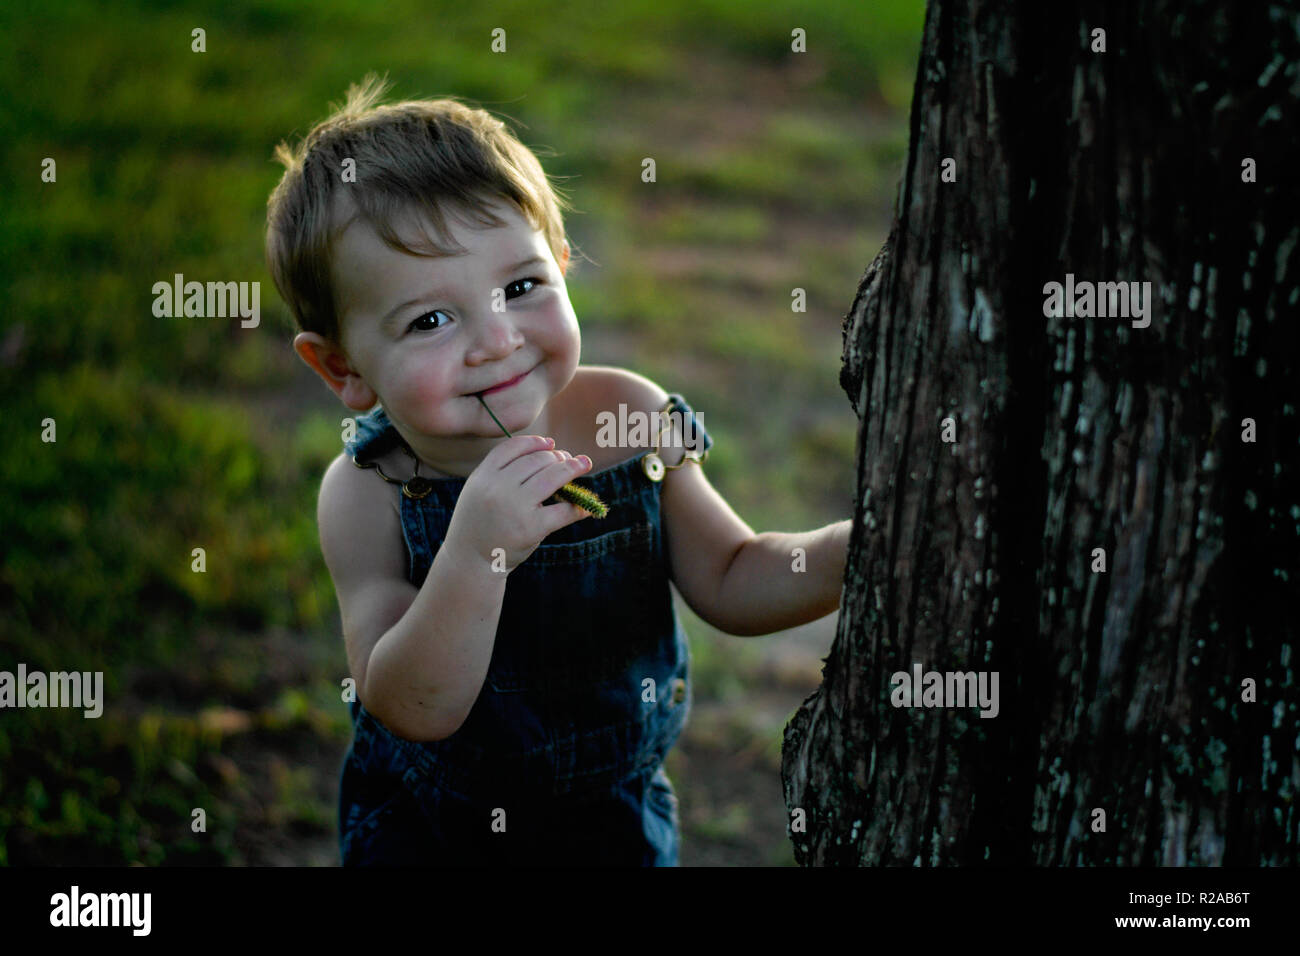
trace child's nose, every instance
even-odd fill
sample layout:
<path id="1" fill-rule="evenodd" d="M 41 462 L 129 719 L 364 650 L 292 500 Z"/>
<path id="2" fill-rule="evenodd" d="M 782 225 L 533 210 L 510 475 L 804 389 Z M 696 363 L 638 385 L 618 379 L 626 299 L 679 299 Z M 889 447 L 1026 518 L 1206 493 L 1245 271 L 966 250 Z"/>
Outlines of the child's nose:
<path id="1" fill-rule="evenodd" d="M 489 308 L 475 323 L 475 351 L 481 358 L 499 358 L 515 350 L 523 341 L 523 337 L 517 326 L 514 318 L 508 313 L 495 313 Z"/>

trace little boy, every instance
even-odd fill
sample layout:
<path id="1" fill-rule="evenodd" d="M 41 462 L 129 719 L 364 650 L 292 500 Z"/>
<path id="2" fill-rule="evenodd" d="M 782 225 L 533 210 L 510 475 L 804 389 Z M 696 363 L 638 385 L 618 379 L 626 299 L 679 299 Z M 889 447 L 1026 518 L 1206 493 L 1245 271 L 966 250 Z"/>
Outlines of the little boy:
<path id="1" fill-rule="evenodd" d="M 754 533 L 709 484 L 700 466 L 713 442 L 683 397 L 623 368 L 580 366 L 580 332 L 564 283 L 570 256 L 557 195 L 534 155 L 490 114 L 449 99 L 378 105 L 385 86 L 370 76 L 294 150 L 281 143 L 275 154 L 288 168 L 268 203 L 267 260 L 274 280 L 300 328 L 293 348 L 358 417 L 355 435 L 325 472 L 317 505 L 321 547 L 338 596 L 351 675 L 355 679 L 354 738 L 342 767 L 339 822 L 343 864 L 535 864 L 676 865 L 679 842 L 677 801 L 662 765 L 690 708 L 689 651 L 667 587 L 671 579 L 698 616 L 728 634 L 753 635 L 788 628 L 833 612 L 838 606 L 850 522 L 800 534 Z M 640 453 L 597 443 L 597 416 L 622 406 L 660 421 L 689 422 L 696 447 L 665 434 Z M 552 495 L 575 478 L 610 507 L 601 520 Z M 805 549 L 806 572 L 792 572 L 792 551 Z"/>

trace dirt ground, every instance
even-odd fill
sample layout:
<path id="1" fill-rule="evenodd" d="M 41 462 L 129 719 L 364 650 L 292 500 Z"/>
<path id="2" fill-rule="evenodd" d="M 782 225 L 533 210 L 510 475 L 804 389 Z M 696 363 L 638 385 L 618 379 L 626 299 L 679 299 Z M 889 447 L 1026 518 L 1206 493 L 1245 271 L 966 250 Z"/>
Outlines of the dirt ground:
<path id="1" fill-rule="evenodd" d="M 762 663 L 759 679 L 746 687 L 743 706 L 725 705 L 696 697 L 689 725 L 666 761 L 666 769 L 678 792 L 682 826 L 681 866 L 755 866 L 796 865 L 786 830 L 788 820 L 780 777 L 780 739 L 786 723 L 807 696 L 820 686 L 822 662 L 834 641 L 836 614 L 802 627 L 758 638 Z"/>

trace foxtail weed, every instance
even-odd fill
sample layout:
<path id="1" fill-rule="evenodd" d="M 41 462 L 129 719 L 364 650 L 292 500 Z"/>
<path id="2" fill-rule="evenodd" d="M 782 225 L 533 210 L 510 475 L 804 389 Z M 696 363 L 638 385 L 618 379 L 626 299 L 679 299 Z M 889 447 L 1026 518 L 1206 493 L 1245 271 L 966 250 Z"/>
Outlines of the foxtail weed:
<path id="1" fill-rule="evenodd" d="M 604 518 L 608 512 L 608 506 L 593 492 L 570 482 L 558 489 L 556 496 L 577 506 L 597 518 Z M 483 396 L 480 392 L 476 396 L 497 425 L 507 437 L 513 437 L 509 431 L 499 421 L 484 400 Z"/>

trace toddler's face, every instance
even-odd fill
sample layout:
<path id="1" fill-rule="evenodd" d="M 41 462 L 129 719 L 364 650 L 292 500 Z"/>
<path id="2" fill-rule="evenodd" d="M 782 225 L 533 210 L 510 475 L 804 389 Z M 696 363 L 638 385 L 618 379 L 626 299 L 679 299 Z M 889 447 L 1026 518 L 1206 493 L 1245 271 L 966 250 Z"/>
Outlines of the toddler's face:
<path id="1" fill-rule="evenodd" d="M 512 433 L 529 430 L 548 404 L 574 377 L 580 356 L 580 334 L 564 281 L 570 251 L 566 242 L 561 263 L 557 263 L 542 231 L 534 229 L 514 207 L 499 201 L 492 210 L 508 224 L 501 227 L 484 226 L 447 212 L 447 228 L 468 254 L 449 257 L 418 257 L 388 247 L 366 221 L 355 220 L 335 243 L 333 261 L 343 343 L 357 379 L 339 393 L 348 406 L 364 411 L 378 398 L 388 416 L 423 458 L 459 464 L 482 456 L 503 436 L 474 394 L 522 375 L 520 381 L 485 397 L 493 412 Z M 416 238 L 409 219 L 395 225 L 405 241 Z M 503 311 L 493 311 L 493 290 L 500 288 Z"/>

